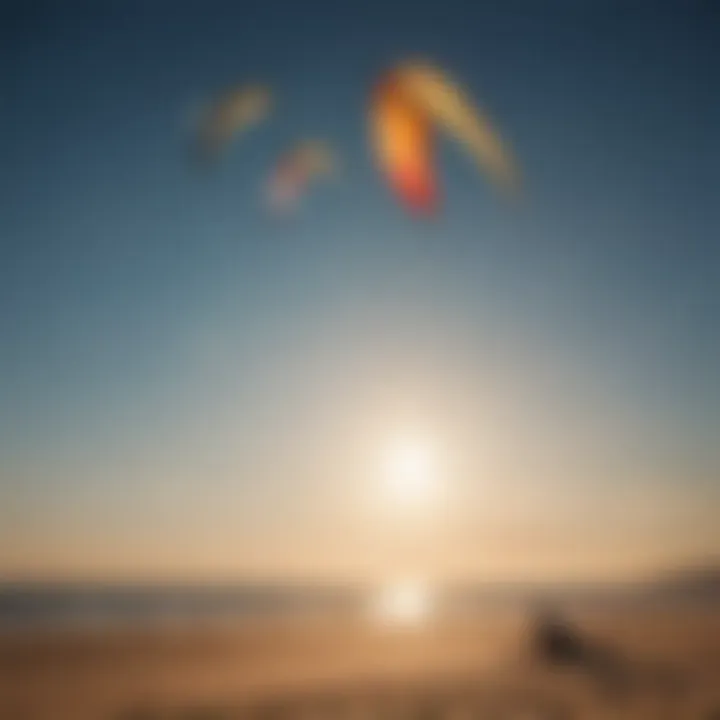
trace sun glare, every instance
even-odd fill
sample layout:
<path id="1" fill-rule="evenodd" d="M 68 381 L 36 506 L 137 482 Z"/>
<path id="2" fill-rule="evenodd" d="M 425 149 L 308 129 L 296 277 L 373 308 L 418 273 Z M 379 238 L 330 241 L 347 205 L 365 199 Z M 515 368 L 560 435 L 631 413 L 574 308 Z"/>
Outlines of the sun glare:
<path id="1" fill-rule="evenodd" d="M 403 505 L 414 505 L 429 501 L 437 488 L 437 459 L 435 450 L 430 443 L 414 439 L 405 439 L 390 446 L 387 452 L 384 464 L 384 484 L 386 493 L 395 503 Z"/>
<path id="2" fill-rule="evenodd" d="M 415 626 L 426 622 L 431 610 L 432 603 L 429 591 L 423 584 L 415 582 L 401 582 L 381 589 L 374 600 L 373 613 L 376 620 L 382 624 L 397 626 Z"/>

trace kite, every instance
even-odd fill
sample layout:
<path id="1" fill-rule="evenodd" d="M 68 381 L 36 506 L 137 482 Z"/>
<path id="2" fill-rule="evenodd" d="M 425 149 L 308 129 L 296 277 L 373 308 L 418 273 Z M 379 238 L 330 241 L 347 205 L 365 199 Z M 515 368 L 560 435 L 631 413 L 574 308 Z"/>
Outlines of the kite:
<path id="1" fill-rule="evenodd" d="M 372 91 L 369 115 L 371 139 L 375 158 L 394 192 L 412 213 L 432 215 L 439 205 L 439 194 L 434 161 L 436 127 L 443 129 L 457 138 L 497 185 L 507 190 L 514 190 L 518 184 L 518 173 L 514 161 L 488 119 L 483 116 L 459 86 L 440 70 L 425 62 L 405 62 L 385 73 Z"/>
<path id="2" fill-rule="evenodd" d="M 312 181 L 320 177 L 331 175 L 335 171 L 337 163 L 334 154 L 328 145 L 320 141 L 314 140 L 306 140 L 299 143 L 281 156 L 272 174 L 267 188 L 269 205 L 276 211 L 283 212 L 295 206 Z"/>
<path id="3" fill-rule="evenodd" d="M 246 85 L 229 90 L 212 103 L 204 114 L 198 128 L 196 152 L 198 160 L 205 165 L 214 164 L 229 146 L 235 136 L 264 120 L 270 112 L 273 100 L 271 91 L 265 85 Z"/>

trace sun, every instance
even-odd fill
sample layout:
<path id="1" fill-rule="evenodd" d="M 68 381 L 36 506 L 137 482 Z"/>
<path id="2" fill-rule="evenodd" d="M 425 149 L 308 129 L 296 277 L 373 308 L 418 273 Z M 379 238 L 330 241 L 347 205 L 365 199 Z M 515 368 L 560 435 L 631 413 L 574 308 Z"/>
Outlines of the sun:
<path id="1" fill-rule="evenodd" d="M 427 503 L 436 493 L 438 481 L 438 460 L 435 447 L 429 440 L 417 438 L 404 438 L 397 440 L 388 447 L 384 458 L 383 479 L 385 494 L 395 503 L 408 506 Z"/>

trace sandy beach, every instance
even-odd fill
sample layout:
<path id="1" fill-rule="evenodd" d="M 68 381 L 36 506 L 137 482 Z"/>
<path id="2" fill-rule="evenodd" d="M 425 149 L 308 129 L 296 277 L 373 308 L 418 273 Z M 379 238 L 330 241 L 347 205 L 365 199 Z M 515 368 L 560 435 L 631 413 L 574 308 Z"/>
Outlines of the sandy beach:
<path id="1" fill-rule="evenodd" d="M 0 639 L 0 717 L 9 720 L 80 720 L 176 718 L 304 717 L 571 718 L 613 718 L 709 720 L 720 714 L 720 611 L 676 609 L 596 612 L 576 615 L 579 628 L 612 648 L 622 660 L 627 683 L 613 693 L 589 673 L 576 668 L 552 669 L 532 656 L 528 618 L 518 612 L 494 612 L 408 628 L 380 628 L 346 616 L 258 620 L 218 625 L 7 633 Z"/>

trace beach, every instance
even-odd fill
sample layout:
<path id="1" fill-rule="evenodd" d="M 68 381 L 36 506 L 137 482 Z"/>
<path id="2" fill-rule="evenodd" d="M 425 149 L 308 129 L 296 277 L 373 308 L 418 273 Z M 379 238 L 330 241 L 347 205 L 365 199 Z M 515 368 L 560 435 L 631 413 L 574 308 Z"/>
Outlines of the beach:
<path id="1" fill-rule="evenodd" d="M 720 612 L 714 608 L 667 607 L 577 611 L 575 622 L 587 635 L 603 642 L 621 658 L 627 682 L 613 691 L 580 667 L 550 667 L 533 656 L 528 613 L 498 609 L 461 617 L 436 619 L 415 627 L 379 626 L 343 613 L 143 627 L 117 627 L 5 632 L 0 639 L 0 717 L 9 720 L 80 720 L 176 718 L 304 717 L 573 718 L 613 718 L 709 720 L 720 713 Z"/>

